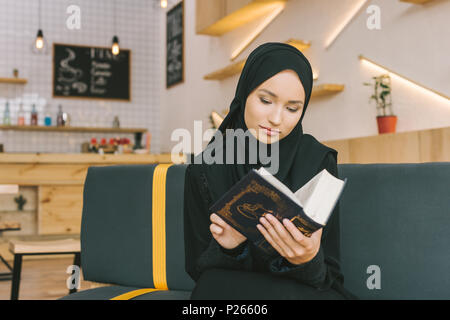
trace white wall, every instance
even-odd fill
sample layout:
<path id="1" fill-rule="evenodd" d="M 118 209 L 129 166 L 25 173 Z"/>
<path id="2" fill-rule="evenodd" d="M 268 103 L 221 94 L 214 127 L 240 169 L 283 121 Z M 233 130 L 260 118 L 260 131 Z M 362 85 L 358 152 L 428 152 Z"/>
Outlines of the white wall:
<path id="1" fill-rule="evenodd" d="M 313 1 L 290 0 L 285 9 L 237 59 L 243 59 L 260 44 L 270 41 L 284 42 L 290 38 L 310 40 L 313 45 L 304 52 L 312 64 L 319 72 L 319 78 L 315 83 L 345 83 L 345 90 L 339 94 L 312 100 L 309 105 L 303 121 L 304 131 L 323 141 L 377 135 L 376 110 L 374 104 L 369 104 L 371 89 L 361 84 L 380 73 L 361 64 L 357 55 L 362 54 L 398 73 L 450 96 L 450 30 L 448 20 L 450 9 L 450 1 L 435 0 L 425 5 L 415 5 L 393 0 L 370 0 L 327 50 L 324 45 L 326 39 L 360 0 L 317 0 Z M 211 111 L 228 108 L 233 98 L 239 75 L 220 81 L 205 81 L 202 76 L 230 64 L 231 53 L 259 21 L 253 22 L 220 37 L 214 37 L 195 34 L 195 0 L 185 0 L 185 82 L 167 90 L 163 86 L 161 96 L 161 141 L 162 151 L 169 152 L 177 142 L 170 141 L 171 132 L 177 128 L 185 128 L 193 132 L 194 120 L 203 120 L 203 131 L 210 127 L 208 117 Z M 394 112 L 398 117 L 397 132 L 409 131 L 450 126 L 450 101 L 414 89 L 393 77 L 392 82 L 392 99 Z M 381 13 L 381 30 L 370 30 L 365 26 L 368 15 L 364 9 L 371 4 L 379 6 Z M 161 58 L 165 63 L 165 25 L 161 26 Z M 164 15 L 161 20 L 163 25 L 165 21 Z"/>
<path id="2" fill-rule="evenodd" d="M 37 102 L 38 112 L 43 111 L 43 101 L 48 103 L 52 106 L 53 123 L 56 122 L 57 105 L 61 103 L 63 107 L 71 116 L 71 124 L 75 126 L 92 126 L 111 127 L 114 115 L 119 115 L 121 127 L 132 127 L 147 128 L 152 135 L 151 152 L 159 153 L 160 111 L 159 96 L 162 84 L 159 63 L 160 14 L 156 1 L 138 0 L 116 0 L 116 31 L 122 48 L 130 49 L 132 57 L 131 82 L 131 102 L 121 102 L 112 100 L 52 98 L 52 53 L 42 57 L 32 54 L 31 47 L 38 29 L 38 0 L 0 0 L 0 77 L 11 77 L 13 68 L 19 68 L 20 76 L 28 79 L 28 83 L 24 85 L 0 84 L 0 124 L 3 119 L 3 113 L 6 99 L 10 100 L 12 122 L 16 125 L 18 103 L 26 100 L 25 109 L 30 112 L 32 103 Z M 53 42 L 110 47 L 114 32 L 113 23 L 114 0 L 41 0 L 42 17 L 41 15 L 43 34 L 51 46 Z M 5 152 L 80 152 L 82 142 L 89 141 L 91 137 L 110 139 L 117 134 L 79 133 L 65 133 L 0 131 L 0 143 L 4 144 Z M 66 21 L 69 16 L 65 11 L 69 5 L 78 5 L 81 10 L 81 29 L 72 31 L 66 27 Z M 120 137 L 128 137 L 133 141 L 133 134 L 121 134 Z M 40 113 L 39 124 L 43 124 L 44 116 Z M 29 123 L 29 114 L 25 120 Z"/>

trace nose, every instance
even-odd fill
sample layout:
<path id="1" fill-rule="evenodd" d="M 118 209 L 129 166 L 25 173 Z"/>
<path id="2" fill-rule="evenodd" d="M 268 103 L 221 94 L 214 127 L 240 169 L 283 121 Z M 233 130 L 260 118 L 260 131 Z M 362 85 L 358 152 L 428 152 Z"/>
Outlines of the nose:
<path id="1" fill-rule="evenodd" d="M 278 108 L 274 108 L 274 109 L 269 115 L 268 119 L 272 126 L 273 125 L 275 127 L 279 126 L 281 124 L 282 118 L 282 108 L 280 107 L 276 107 Z"/>

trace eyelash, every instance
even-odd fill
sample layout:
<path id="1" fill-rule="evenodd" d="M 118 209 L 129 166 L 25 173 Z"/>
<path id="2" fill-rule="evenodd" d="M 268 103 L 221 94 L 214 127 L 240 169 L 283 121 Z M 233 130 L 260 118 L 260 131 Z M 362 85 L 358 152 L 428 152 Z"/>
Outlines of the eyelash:
<path id="1" fill-rule="evenodd" d="M 270 104 L 270 102 L 265 100 L 262 98 L 260 98 L 260 101 L 265 104 Z M 299 109 L 292 109 L 288 108 L 289 111 L 293 113 L 297 111 Z"/>

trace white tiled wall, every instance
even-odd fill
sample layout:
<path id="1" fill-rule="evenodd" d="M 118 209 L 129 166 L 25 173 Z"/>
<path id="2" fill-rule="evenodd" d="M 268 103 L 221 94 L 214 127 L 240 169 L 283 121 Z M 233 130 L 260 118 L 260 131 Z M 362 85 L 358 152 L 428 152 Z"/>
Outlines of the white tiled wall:
<path id="1" fill-rule="evenodd" d="M 115 114 L 119 116 L 121 127 L 132 127 L 147 128 L 151 134 L 151 153 L 160 153 L 159 88 L 164 85 L 163 69 L 158 60 L 159 29 L 161 16 L 157 0 L 41 0 L 41 26 L 50 48 L 54 42 L 98 46 L 110 46 L 114 32 L 113 21 L 115 5 L 116 9 L 116 22 L 115 31 L 119 38 L 121 47 L 131 50 L 132 55 L 131 66 L 131 102 L 117 102 L 112 100 L 52 98 L 52 50 L 46 55 L 34 55 L 31 50 L 38 28 L 39 0 L 0 0 L 0 77 L 12 77 L 13 68 L 19 69 L 19 77 L 29 79 L 26 85 L 0 84 L 0 123 L 3 123 L 3 115 L 6 99 L 10 101 L 11 120 L 12 124 L 17 124 L 17 113 L 19 102 L 23 101 L 26 114 L 25 122 L 29 125 L 31 106 L 35 102 L 39 113 L 38 125 L 43 125 L 44 117 L 42 112 L 45 104 L 50 105 L 53 125 L 56 121 L 57 106 L 61 104 L 64 111 L 70 113 L 72 126 L 88 126 L 111 127 Z M 82 142 L 89 141 L 91 137 L 110 139 L 117 134 L 11 131 L 0 130 L 0 144 L 4 145 L 5 152 L 80 152 Z M 70 5 L 77 5 L 81 10 L 81 29 L 71 30 L 66 27 L 66 21 L 70 14 L 65 12 Z M 122 134 L 121 137 L 134 138 L 132 134 Z"/>

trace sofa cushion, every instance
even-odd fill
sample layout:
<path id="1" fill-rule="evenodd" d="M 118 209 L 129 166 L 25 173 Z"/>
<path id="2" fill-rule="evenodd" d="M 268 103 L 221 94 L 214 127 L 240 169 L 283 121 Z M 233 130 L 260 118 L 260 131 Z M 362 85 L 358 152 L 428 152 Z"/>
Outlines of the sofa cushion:
<path id="1" fill-rule="evenodd" d="M 89 167 L 85 183 L 81 235 L 81 261 L 84 280 L 134 287 L 162 288 L 189 291 L 195 285 L 184 269 L 184 231 L 183 226 L 184 178 L 187 165 L 152 164 L 150 165 L 127 165 L 96 167 Z M 157 211 L 157 216 L 152 212 Z"/>
<path id="2" fill-rule="evenodd" d="M 450 258 L 448 246 L 450 239 L 450 162 L 439 163 L 403 164 L 343 164 L 338 166 L 339 176 L 348 180 L 340 201 L 341 247 L 341 265 L 344 276 L 345 286 L 352 292 L 362 299 L 449 299 L 450 278 L 448 274 L 450 267 Z M 380 289 L 376 288 L 377 267 L 380 275 Z"/>

